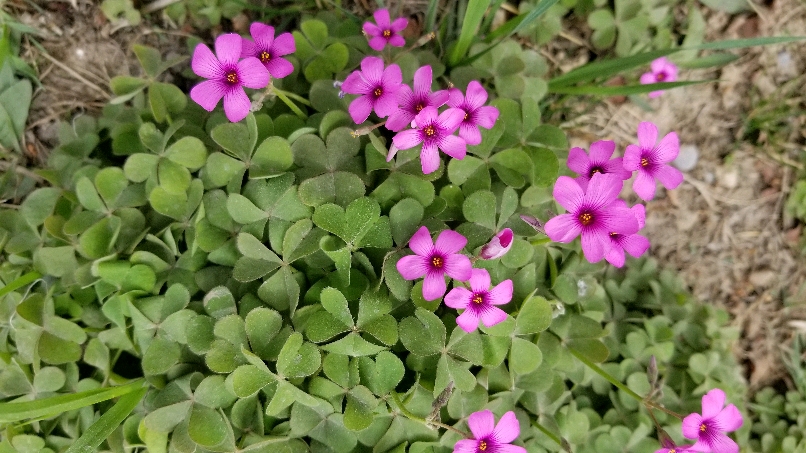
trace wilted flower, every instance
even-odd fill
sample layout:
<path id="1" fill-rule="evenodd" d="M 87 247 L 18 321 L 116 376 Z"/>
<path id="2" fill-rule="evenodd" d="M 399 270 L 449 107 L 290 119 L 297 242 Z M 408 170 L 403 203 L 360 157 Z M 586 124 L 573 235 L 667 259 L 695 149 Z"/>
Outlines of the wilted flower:
<path id="1" fill-rule="evenodd" d="M 396 132 L 400 131 L 409 126 L 416 116 L 427 107 L 439 108 L 448 101 L 449 95 L 446 90 L 441 90 L 432 93 L 431 89 L 432 81 L 432 68 L 428 65 L 421 67 L 415 71 L 413 78 L 413 90 L 405 83 L 397 93 L 399 106 L 397 110 L 390 115 L 386 123 L 386 127 L 390 130 Z"/>
<path id="2" fill-rule="evenodd" d="M 648 201 L 653 199 L 656 191 L 655 179 L 661 182 L 666 189 L 670 190 L 679 186 L 683 180 L 682 172 L 667 164 L 676 158 L 679 152 L 679 141 L 676 132 L 670 132 L 656 145 L 658 133 L 657 127 L 652 122 L 640 122 L 637 133 L 639 145 L 627 145 L 624 156 L 623 165 L 626 170 L 639 172 L 633 184 L 633 189 L 640 198 Z"/>
<path id="3" fill-rule="evenodd" d="M 471 414 L 468 418 L 468 425 L 475 439 L 462 439 L 455 444 L 454 453 L 527 453 L 526 448 L 509 444 L 520 435 L 519 423 L 513 411 L 506 412 L 496 425 L 493 413 L 488 409 Z"/>
<path id="4" fill-rule="evenodd" d="M 609 174 L 613 174 L 624 180 L 629 179 L 633 173 L 624 169 L 623 163 L 621 157 L 611 159 L 615 149 L 615 142 L 608 140 L 603 140 L 592 143 L 590 147 L 590 154 L 585 153 L 583 149 L 578 147 L 570 148 L 567 160 L 568 168 L 580 175 L 575 179 L 584 190 L 592 176 L 597 173 Z"/>
<path id="5" fill-rule="evenodd" d="M 379 117 L 386 117 L 398 108 L 396 93 L 402 88 L 402 78 L 400 66 L 393 64 L 384 68 L 383 59 L 376 57 L 365 57 L 361 63 L 361 71 L 353 71 L 342 84 L 341 88 L 345 93 L 362 95 L 352 101 L 348 110 L 354 122 L 360 124 L 366 121 L 373 109 Z"/>
<path id="6" fill-rule="evenodd" d="M 388 9 L 377 9 L 373 15 L 375 19 L 376 24 L 369 22 L 365 22 L 363 26 L 364 32 L 370 37 L 369 46 L 376 51 L 382 51 L 386 44 L 397 47 L 403 47 L 405 44 L 405 40 L 399 33 L 406 28 L 408 21 L 406 18 L 398 18 L 393 21 L 391 21 Z"/>
<path id="7" fill-rule="evenodd" d="M 692 413 L 684 418 L 682 424 L 682 431 L 684 436 L 689 439 L 697 439 L 696 443 L 690 447 L 691 451 L 719 453 L 739 453 L 739 447 L 736 442 L 729 438 L 725 433 L 739 429 L 743 423 L 742 417 L 736 406 L 732 404 L 725 406 L 726 394 L 720 389 L 713 389 L 702 397 L 702 414 Z"/>
<path id="8" fill-rule="evenodd" d="M 587 190 L 583 190 L 575 180 L 567 176 L 560 176 L 555 184 L 553 194 L 557 202 L 567 210 L 566 214 L 559 215 L 549 220 L 545 226 L 545 232 L 552 241 L 561 242 L 570 242 L 581 234 L 582 238 L 582 247 L 585 258 L 591 263 L 598 262 L 606 256 L 611 247 L 610 232 L 630 236 L 638 231 L 638 223 L 634 214 L 625 207 L 613 206 L 623 185 L 619 178 L 611 174 L 594 174 L 588 185 Z"/>
<path id="9" fill-rule="evenodd" d="M 460 90 L 456 88 L 449 90 L 449 98 L 447 102 L 450 107 L 459 108 L 465 112 L 464 118 L 459 129 L 459 136 L 465 140 L 468 145 L 478 145 L 481 141 L 481 134 L 479 130 L 479 126 L 489 129 L 493 127 L 499 115 L 499 110 L 491 106 L 484 106 L 488 96 L 486 90 L 482 87 L 480 83 L 474 80 L 469 83 L 466 91 L 466 95 L 463 96 Z"/>
<path id="10" fill-rule="evenodd" d="M 644 73 L 640 78 L 640 84 L 650 84 L 664 82 L 673 82 L 677 80 L 678 70 L 677 66 L 670 61 L 665 57 L 661 57 L 651 62 L 650 72 Z M 663 92 L 663 90 L 659 90 L 648 93 L 650 98 L 654 98 L 660 96 Z"/>
<path id="11" fill-rule="evenodd" d="M 241 55 L 241 58 L 252 57 L 258 58 L 268 71 L 273 78 L 282 78 L 287 76 L 293 72 L 293 65 L 287 60 L 281 57 L 292 53 L 296 50 L 294 38 L 291 33 L 286 32 L 279 35 L 275 38 L 275 28 L 258 22 L 253 22 L 250 27 L 250 33 L 253 40 L 243 39 Z"/>
<path id="12" fill-rule="evenodd" d="M 258 89 L 266 87 L 269 81 L 269 72 L 257 58 L 251 57 L 238 61 L 242 51 L 242 39 L 238 34 L 231 33 L 220 35 L 215 42 L 215 54 L 204 44 L 197 44 L 191 63 L 192 71 L 198 76 L 209 79 L 194 86 L 190 92 L 191 99 L 208 111 L 212 111 L 223 97 L 225 116 L 232 122 L 242 121 L 248 114 L 252 103 L 242 87 L 254 88 Z"/>
<path id="13" fill-rule="evenodd" d="M 491 280 L 488 271 L 484 269 L 473 269 L 469 282 L 471 290 L 458 286 L 453 288 L 445 297 L 445 304 L 451 308 L 464 309 L 463 313 L 458 317 L 456 321 L 460 328 L 469 333 L 477 329 L 480 320 L 487 328 L 504 321 L 507 317 L 507 313 L 495 306 L 506 304 L 512 300 L 513 284 L 512 280 L 505 280 L 494 287 L 490 289 Z"/>
<path id="14" fill-rule="evenodd" d="M 437 238 L 436 243 L 432 243 L 430 233 L 427 227 L 423 226 L 412 236 L 408 245 L 415 254 L 402 257 L 396 264 L 397 269 L 406 280 L 413 280 L 425 276 L 423 287 L 423 297 L 427 300 L 434 300 L 443 296 L 447 288 L 444 278 L 445 274 L 454 279 L 464 281 L 470 279 L 472 266 L 468 257 L 457 252 L 463 249 L 468 241 L 464 236 L 451 230 L 443 230 Z"/>
<path id="15" fill-rule="evenodd" d="M 462 160 L 466 154 L 466 143 L 460 137 L 453 135 L 462 120 L 464 114 L 462 110 L 452 108 L 445 111 L 437 116 L 437 109 L 433 107 L 426 107 L 415 118 L 416 129 L 410 129 L 400 132 L 393 137 L 393 145 L 399 150 L 409 149 L 422 143 L 421 158 L 422 173 L 428 174 L 438 169 L 440 163 L 439 148 L 449 156 Z"/>
<path id="16" fill-rule="evenodd" d="M 625 251 L 635 258 L 639 257 L 645 253 L 650 247 L 650 242 L 646 237 L 636 233 L 626 235 L 613 232 L 609 234 L 611 248 L 606 256 L 606 260 L 614 266 L 619 267 L 623 266 L 625 262 Z M 645 226 L 645 222 L 646 214 L 644 205 L 638 204 L 629 209 L 634 215 L 638 223 L 639 230 Z M 617 199 L 612 206 L 616 206 L 626 208 L 627 206 L 623 200 Z"/>
<path id="17" fill-rule="evenodd" d="M 480 258 L 487 260 L 499 258 L 506 254 L 510 249 L 512 245 L 514 237 L 511 229 L 505 228 L 499 232 L 486 244 L 482 248 L 480 252 Z"/>

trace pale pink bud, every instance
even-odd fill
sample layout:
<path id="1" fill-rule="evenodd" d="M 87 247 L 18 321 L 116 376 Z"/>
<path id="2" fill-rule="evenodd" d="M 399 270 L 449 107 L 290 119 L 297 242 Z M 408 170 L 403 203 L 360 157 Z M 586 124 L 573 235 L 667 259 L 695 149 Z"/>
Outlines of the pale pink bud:
<path id="1" fill-rule="evenodd" d="M 482 247 L 480 254 L 480 258 L 487 260 L 500 258 L 510 250 L 514 239 L 512 230 L 508 228 L 505 228 L 494 236 L 491 241 Z"/>

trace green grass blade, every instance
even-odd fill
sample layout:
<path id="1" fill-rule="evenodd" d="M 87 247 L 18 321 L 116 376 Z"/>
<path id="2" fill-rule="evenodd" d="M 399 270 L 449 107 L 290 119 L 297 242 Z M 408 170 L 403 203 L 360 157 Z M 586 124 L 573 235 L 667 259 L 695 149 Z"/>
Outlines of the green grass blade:
<path id="1" fill-rule="evenodd" d="M 484 35 L 489 31 L 496 14 L 505 0 L 492 0 L 489 10 L 489 14 L 486 15 L 483 20 L 481 26 L 479 30 L 479 35 Z"/>
<path id="2" fill-rule="evenodd" d="M 34 272 L 30 272 L 23 275 L 11 282 L 2 288 L 0 288 L 0 297 L 2 297 L 9 293 L 25 286 L 41 278 L 41 274 Z"/>
<path id="3" fill-rule="evenodd" d="M 734 61 L 740 57 L 737 55 L 725 52 L 716 53 L 703 57 L 693 59 L 679 64 L 678 67 L 689 69 L 698 69 L 726 65 Z"/>
<path id="4" fill-rule="evenodd" d="M 549 92 L 559 94 L 611 96 L 640 94 L 654 91 L 663 90 L 684 86 L 697 84 L 714 82 L 716 80 L 700 80 L 694 81 L 668 82 L 639 85 L 609 86 L 588 85 L 584 86 L 564 87 L 557 87 L 553 89 L 549 88 Z"/>
<path id="5" fill-rule="evenodd" d="M 436 19 L 438 11 L 438 7 L 440 2 L 439 0 L 430 0 L 426 13 L 425 24 L 425 32 L 436 31 Z"/>
<path id="6" fill-rule="evenodd" d="M 593 62 L 568 72 L 549 81 L 549 91 L 556 92 L 557 88 L 595 79 L 606 79 L 625 71 L 646 64 L 659 57 L 666 56 L 679 51 L 690 50 L 725 50 L 765 45 L 778 44 L 800 41 L 806 39 L 806 37 L 763 37 L 745 39 L 729 40 L 706 43 L 696 46 L 657 50 L 631 56 L 610 60 Z"/>
<path id="7" fill-rule="evenodd" d="M 490 3 L 490 0 L 469 0 L 467 6 L 458 40 L 450 56 L 448 62 L 450 66 L 455 66 L 467 52 L 470 47 L 485 13 Z"/>
<path id="8" fill-rule="evenodd" d="M 0 423 L 15 422 L 33 418 L 48 418 L 68 411 L 77 409 L 130 393 L 141 388 L 144 382 L 143 378 L 122 386 L 95 389 L 73 394 L 56 396 L 39 400 L 7 403 L 0 403 Z"/>
<path id="9" fill-rule="evenodd" d="M 147 391 L 147 387 L 142 387 L 121 397 L 115 405 L 104 413 L 101 417 L 86 430 L 74 444 L 70 446 L 66 453 L 81 453 L 95 451 L 100 444 L 119 426 L 134 409 L 141 400 Z"/>

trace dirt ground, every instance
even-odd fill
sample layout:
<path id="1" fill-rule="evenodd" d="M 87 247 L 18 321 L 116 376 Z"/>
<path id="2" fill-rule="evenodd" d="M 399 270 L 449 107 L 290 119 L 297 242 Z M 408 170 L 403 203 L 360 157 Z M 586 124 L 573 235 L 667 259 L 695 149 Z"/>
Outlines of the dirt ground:
<path id="1" fill-rule="evenodd" d="M 699 85 L 672 90 L 649 102 L 654 111 L 646 111 L 636 104 L 606 100 L 564 125 L 573 146 L 587 147 L 592 139 L 615 139 L 619 149 L 635 141 L 635 129 L 639 121 L 653 121 L 663 133 L 675 130 L 688 154 L 697 156 L 696 163 L 685 172 L 685 182 L 673 192 L 663 192 L 647 206 L 646 234 L 653 243 L 650 253 L 665 266 L 678 269 L 698 299 L 727 308 L 743 334 L 735 349 L 738 360 L 746 366 L 748 381 L 755 388 L 788 380 L 780 354 L 799 328 L 806 333 L 806 261 L 800 251 L 801 227 L 784 213 L 785 200 L 799 173 L 803 140 L 798 127 L 806 120 L 806 114 L 786 119 L 797 133 L 780 141 L 761 134 L 752 141 L 744 140 L 746 121 L 760 100 L 776 98 L 778 86 L 787 83 L 802 92 L 806 62 L 806 44 L 790 44 L 738 51 L 742 58 L 718 71 L 682 71 L 681 79 L 718 79 L 719 83 Z M 57 141 L 58 121 L 83 113 L 96 113 L 112 95 L 107 85 L 112 76 L 138 74 L 139 67 L 130 49 L 133 43 L 149 44 L 171 52 L 183 52 L 183 36 L 188 30 L 155 31 L 154 25 L 119 28 L 104 17 L 95 1 L 75 0 L 68 2 L 7 2 L 20 21 L 42 31 L 41 48 L 27 44 L 23 56 L 37 66 L 43 86 L 35 94 L 30 116 L 27 138 L 31 160 L 41 161 Z M 739 16 L 704 10 L 708 23 L 707 41 L 774 35 L 802 35 L 806 27 L 806 6 L 796 0 L 775 0 Z M 544 51 L 565 71 L 586 61 L 589 50 L 578 45 L 580 33 L 568 29 L 569 46 Z"/>

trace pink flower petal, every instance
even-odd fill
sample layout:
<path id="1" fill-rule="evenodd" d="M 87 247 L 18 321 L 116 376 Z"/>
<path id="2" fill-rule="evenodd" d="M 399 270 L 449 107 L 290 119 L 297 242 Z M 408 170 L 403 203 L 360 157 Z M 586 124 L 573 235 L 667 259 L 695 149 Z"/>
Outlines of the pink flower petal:
<path id="1" fill-rule="evenodd" d="M 402 31 L 406 28 L 408 24 L 408 20 L 405 18 L 400 17 L 394 20 L 391 24 L 390 29 L 394 32 L 398 32 Z"/>
<path id="2" fill-rule="evenodd" d="M 398 149 L 403 150 L 412 148 L 416 146 L 422 142 L 422 135 L 421 131 L 413 129 L 409 129 L 397 133 L 393 138 L 393 143 Z M 437 154 L 437 161 L 439 158 Z M 437 167 L 439 165 L 437 162 Z"/>
<path id="3" fill-rule="evenodd" d="M 652 72 L 649 72 L 642 74 L 639 80 L 641 84 L 651 84 L 656 82 L 656 75 Z"/>
<path id="4" fill-rule="evenodd" d="M 466 155 L 467 149 L 465 140 L 455 135 L 450 135 L 442 137 L 439 141 L 438 147 L 446 154 L 456 159 L 462 160 Z"/>
<path id="5" fill-rule="evenodd" d="M 259 55 L 260 51 L 256 44 L 250 39 L 243 38 L 242 43 L 241 58 L 252 57 L 256 57 Z"/>
<path id="6" fill-rule="evenodd" d="M 427 106 L 420 111 L 415 117 L 414 120 L 420 127 L 424 127 L 430 124 L 432 124 L 438 121 L 438 112 L 436 108 L 432 106 Z"/>
<path id="7" fill-rule="evenodd" d="M 603 259 L 609 250 L 609 240 L 607 237 L 603 238 L 601 234 L 588 233 L 582 232 L 582 248 L 584 257 L 591 263 L 595 263 Z M 607 245 L 604 243 L 604 239 L 606 239 L 608 243 Z"/>
<path id="8" fill-rule="evenodd" d="M 510 444 L 505 444 L 497 446 L 496 453 L 528 453 L 526 449 L 522 447 Z M 682 451 L 678 453 L 683 453 Z"/>
<path id="9" fill-rule="evenodd" d="M 248 97 L 242 88 L 230 89 L 224 96 L 223 102 L 225 114 L 230 122 L 238 122 L 244 119 L 250 111 L 251 103 Z"/>
<path id="10" fill-rule="evenodd" d="M 607 162 L 612 156 L 615 149 L 615 142 L 608 140 L 600 140 L 602 141 L 597 141 L 591 144 L 590 149 L 590 159 L 592 162 L 601 163 Z"/>
<path id="11" fill-rule="evenodd" d="M 702 397 L 702 418 L 707 420 L 713 418 L 722 411 L 726 400 L 726 394 L 720 389 L 716 388 L 711 390 Z"/>
<path id="12" fill-rule="evenodd" d="M 429 104 L 434 107 L 440 107 L 446 104 L 449 98 L 449 94 L 447 90 L 440 90 L 432 93 L 428 96 Z"/>
<path id="13" fill-rule="evenodd" d="M 676 159 L 679 153 L 679 140 L 677 134 L 674 132 L 670 132 L 664 136 L 664 137 L 657 146 L 653 150 L 651 154 L 653 164 L 654 163 L 667 163 Z"/>
<path id="14" fill-rule="evenodd" d="M 410 255 L 400 258 L 396 264 L 396 268 L 403 278 L 407 280 L 414 280 L 422 277 L 426 275 L 428 271 L 428 263 L 426 258 L 418 255 Z"/>
<path id="15" fill-rule="evenodd" d="M 431 92 L 432 78 L 432 69 L 430 65 L 425 65 L 416 70 L 413 77 L 413 92 L 419 96 L 427 96 Z"/>
<path id="16" fill-rule="evenodd" d="M 271 48 L 274 41 L 275 31 L 274 27 L 258 22 L 253 22 L 250 26 L 250 33 L 256 45 L 262 50 L 268 50 Z"/>
<path id="17" fill-rule="evenodd" d="M 656 98 L 662 95 L 664 91 L 663 90 L 659 90 L 657 91 L 653 91 L 648 94 L 648 97 L 651 98 Z"/>
<path id="18" fill-rule="evenodd" d="M 389 37 L 388 44 L 394 47 L 404 47 L 405 45 L 405 39 L 401 36 L 397 34 L 393 34 L 390 38 Z"/>
<path id="19" fill-rule="evenodd" d="M 363 25 L 363 30 L 368 36 L 373 37 L 378 37 L 382 35 L 382 30 L 376 25 L 370 22 L 365 22 Z"/>
<path id="20" fill-rule="evenodd" d="M 449 307 L 457 309 L 462 309 L 466 308 L 471 301 L 472 293 L 464 287 L 456 286 L 452 290 L 448 292 L 444 299 L 445 304 Z"/>
<path id="21" fill-rule="evenodd" d="M 475 331 L 478 327 L 479 322 L 480 318 L 479 314 L 476 310 L 470 309 L 466 309 L 462 314 L 457 317 L 456 321 L 458 326 L 468 333 Z"/>
<path id="22" fill-rule="evenodd" d="M 395 96 L 391 93 L 387 93 L 376 99 L 374 108 L 377 115 L 382 118 L 387 116 L 396 111 L 398 107 L 397 100 Z"/>
<path id="23" fill-rule="evenodd" d="M 623 158 L 619 157 L 610 160 L 605 163 L 602 167 L 605 173 L 609 173 L 618 176 L 620 179 L 625 180 L 629 179 L 632 175 L 632 172 L 624 169 L 623 162 Z"/>
<path id="24" fill-rule="evenodd" d="M 269 60 L 265 66 L 268 70 L 272 77 L 277 79 L 286 77 L 292 73 L 294 69 L 293 65 L 287 60 L 283 58 L 279 57 L 274 57 Z"/>
<path id="25" fill-rule="evenodd" d="M 380 27 L 378 28 L 386 29 L 390 28 L 391 23 L 390 16 L 388 9 L 384 8 L 383 9 L 379 9 L 375 11 L 373 15 L 377 25 Z"/>
<path id="26" fill-rule="evenodd" d="M 640 147 L 636 145 L 628 145 L 625 150 L 625 151 L 622 163 L 625 170 L 630 171 L 636 171 L 641 167 L 641 163 L 642 151 Z"/>
<path id="27" fill-rule="evenodd" d="M 605 258 L 607 262 L 616 267 L 620 268 L 624 266 L 625 262 L 625 257 L 624 250 L 620 247 L 611 247 Z"/>
<path id="28" fill-rule="evenodd" d="M 630 208 L 637 221 L 639 226 L 639 230 L 644 228 L 646 215 L 644 205 L 638 204 Z M 626 208 L 626 202 L 624 206 Z"/>
<path id="29" fill-rule="evenodd" d="M 252 57 L 248 57 L 237 63 L 238 74 L 240 83 L 248 88 L 259 89 L 265 88 L 269 82 L 269 72 L 259 59 Z"/>
<path id="30" fill-rule="evenodd" d="M 373 105 L 368 95 L 364 95 L 357 98 L 350 103 L 348 110 L 353 120 L 356 124 L 360 124 L 366 121 L 372 111 Z"/>
<path id="31" fill-rule="evenodd" d="M 459 130 L 459 137 L 468 145 L 477 145 L 481 143 L 482 139 L 480 131 L 478 127 L 472 124 L 468 123 L 461 123 Z"/>
<path id="32" fill-rule="evenodd" d="M 486 309 L 481 312 L 480 316 L 483 324 L 487 327 L 491 327 L 507 319 L 507 313 L 500 309 L 496 307 L 492 306 L 487 306 Z"/>
<path id="33" fill-rule="evenodd" d="M 610 205 L 618 196 L 623 187 L 622 179 L 612 174 L 597 173 L 592 176 L 586 191 L 586 197 L 592 208 L 600 208 Z"/>
<path id="34" fill-rule="evenodd" d="M 493 436 L 498 442 L 507 444 L 515 440 L 519 436 L 520 432 L 519 423 L 513 411 L 508 411 L 500 419 L 493 432 Z"/>
<path id="35" fill-rule="evenodd" d="M 449 98 L 447 103 L 449 107 L 458 108 L 464 103 L 464 96 L 461 91 L 457 88 L 454 87 L 447 90 L 449 94 Z"/>
<path id="36" fill-rule="evenodd" d="M 567 161 L 568 168 L 586 179 L 588 178 L 589 166 L 590 159 L 587 153 L 582 148 L 574 147 L 569 150 Z"/>
<path id="37" fill-rule="evenodd" d="M 657 73 L 664 71 L 669 63 L 667 57 L 660 57 L 650 62 L 650 68 L 652 72 Z"/>
<path id="38" fill-rule="evenodd" d="M 621 239 L 620 244 L 624 251 L 628 252 L 632 256 L 637 258 L 643 255 L 650 247 L 650 241 L 646 237 L 636 234 L 632 234 Z"/>
<path id="39" fill-rule="evenodd" d="M 684 177 L 681 171 L 669 165 L 663 165 L 654 169 L 654 176 L 665 188 L 669 190 L 677 188 L 683 181 Z"/>
<path id="40" fill-rule="evenodd" d="M 484 411 L 475 412 L 468 417 L 468 425 L 473 435 L 477 439 L 481 439 L 486 437 L 493 433 L 495 426 L 495 421 L 493 413 L 489 410 L 482 410 Z"/>
<path id="41" fill-rule="evenodd" d="M 652 200 L 655 196 L 656 186 L 654 178 L 646 171 L 642 169 L 640 169 L 634 182 L 633 183 L 633 190 L 640 198 L 646 201 Z"/>
<path id="42" fill-rule="evenodd" d="M 503 281 L 488 291 L 486 300 L 492 305 L 503 305 L 508 303 L 512 300 L 513 294 L 513 281 L 509 279 Z"/>
<path id="43" fill-rule="evenodd" d="M 655 146 L 657 139 L 658 132 L 657 128 L 653 123 L 649 122 L 641 122 L 638 127 L 637 134 L 640 147 L 646 149 L 651 149 Z"/>
<path id="44" fill-rule="evenodd" d="M 477 293 L 484 292 L 486 293 L 490 288 L 491 281 L 489 273 L 486 269 L 472 269 L 471 275 L 469 283 L 472 291 Z"/>
<path id="45" fill-rule="evenodd" d="M 547 221 L 544 227 L 546 234 L 552 241 L 566 243 L 570 242 L 580 235 L 582 230 L 579 222 L 572 214 L 561 214 Z"/>
<path id="46" fill-rule="evenodd" d="M 441 298 L 445 294 L 446 288 L 446 284 L 442 273 L 429 272 L 424 279 L 423 290 L 423 296 L 425 300 L 430 301 Z"/>
<path id="47" fill-rule="evenodd" d="M 728 432 L 734 431 L 740 428 L 744 422 L 741 414 L 735 405 L 729 404 L 716 415 L 712 418 L 712 422 L 718 425 L 718 426 L 721 431 Z"/>
<path id="48" fill-rule="evenodd" d="M 370 85 L 374 85 L 379 84 L 382 79 L 384 70 L 384 63 L 381 58 L 368 56 L 361 61 L 361 67 L 364 78 L 368 81 Z"/>
<path id="49" fill-rule="evenodd" d="M 439 126 L 449 134 L 454 132 L 464 120 L 465 112 L 464 110 L 457 108 L 449 108 L 438 116 L 437 122 L 439 123 Z M 422 111 L 417 120 L 418 122 Z M 428 107 L 422 110 L 425 111 Z M 429 108 L 434 109 L 434 106 Z"/>
<path id="50" fill-rule="evenodd" d="M 429 174 L 435 171 L 439 168 L 441 161 L 436 144 L 430 143 L 432 144 L 424 144 L 421 150 L 420 156 L 421 160 L 421 166 L 423 174 Z"/>
<path id="51" fill-rule="evenodd" d="M 396 64 L 391 64 L 383 70 L 382 79 L 385 90 L 393 90 L 397 91 L 402 83 L 402 75 L 401 68 Z"/>
<path id="52" fill-rule="evenodd" d="M 235 33 L 227 33 L 217 37 L 215 41 L 215 52 L 218 59 L 223 65 L 232 65 L 236 64 L 241 56 L 241 52 L 242 40 L 241 36 Z"/>
<path id="53" fill-rule="evenodd" d="M 639 229 L 637 220 L 630 209 L 614 207 L 612 205 L 596 214 L 597 218 L 598 224 L 604 232 L 609 233 L 613 232 L 625 235 L 636 233 Z"/>
<path id="54" fill-rule="evenodd" d="M 221 64 L 209 48 L 204 44 L 201 43 L 196 46 L 191 63 L 192 70 L 198 76 L 209 79 L 220 78 L 224 76 L 224 71 Z"/>
<path id="55" fill-rule="evenodd" d="M 576 211 L 582 202 L 584 197 L 584 192 L 577 182 L 567 176 L 560 176 L 556 182 L 553 191 L 553 195 L 558 204 L 570 212 Z"/>
<path id="56" fill-rule="evenodd" d="M 367 94 L 371 93 L 374 87 L 368 83 L 362 75 L 360 71 L 356 70 L 349 74 L 341 86 L 341 90 L 349 94 Z"/>
<path id="57" fill-rule="evenodd" d="M 473 80 L 468 84 L 466 92 L 466 99 L 465 97 L 466 104 L 474 110 L 484 105 L 487 101 L 488 95 L 486 91 L 478 81 Z"/>
<path id="58" fill-rule="evenodd" d="M 511 229 L 506 228 L 494 236 L 491 241 L 483 246 L 479 254 L 480 258 L 487 260 L 500 258 L 510 250 L 513 242 L 513 234 Z"/>
<path id="59" fill-rule="evenodd" d="M 418 255 L 425 257 L 429 256 L 433 252 L 434 246 L 431 237 L 430 232 L 426 226 L 421 226 L 409 241 L 408 245 L 411 250 Z"/>
<path id="60" fill-rule="evenodd" d="M 453 453 L 477 453 L 477 448 L 478 442 L 474 439 L 464 439 L 457 441 L 454 447 Z"/>
<path id="61" fill-rule="evenodd" d="M 294 38 L 291 33 L 286 32 L 282 33 L 276 37 L 272 46 L 272 57 L 277 56 L 282 56 L 290 54 L 296 52 L 296 47 Z"/>
<path id="62" fill-rule="evenodd" d="M 698 439 L 699 437 L 700 429 L 703 419 L 698 413 L 692 413 L 684 418 L 682 422 L 682 432 L 685 437 L 689 439 Z"/>
<path id="63" fill-rule="evenodd" d="M 444 270 L 447 275 L 455 280 L 466 281 L 471 278 L 472 264 L 467 256 L 459 254 L 453 254 L 445 257 L 444 262 Z"/>
<path id="64" fill-rule="evenodd" d="M 709 444 L 710 450 L 714 453 L 739 453 L 739 447 L 737 443 L 731 439 L 726 435 L 722 433 L 718 433 L 709 438 L 707 444 Z"/>
<path id="65" fill-rule="evenodd" d="M 208 80 L 198 84 L 191 89 L 190 94 L 191 99 L 207 111 L 213 111 L 218 103 L 227 91 L 228 87 L 223 83 L 218 80 Z"/>
<path id="66" fill-rule="evenodd" d="M 440 253 L 446 255 L 454 254 L 462 250 L 467 243 L 467 239 L 461 234 L 451 230 L 443 230 L 438 236 L 434 246 L 434 249 Z"/>
<path id="67" fill-rule="evenodd" d="M 370 47 L 374 50 L 379 52 L 383 50 L 387 42 L 386 38 L 385 38 L 381 36 L 375 36 L 370 39 L 368 43 Z"/>
<path id="68" fill-rule="evenodd" d="M 483 106 L 475 111 L 474 116 L 477 125 L 486 129 L 489 129 L 493 127 L 499 116 L 500 112 L 496 107 L 488 106 Z"/>

